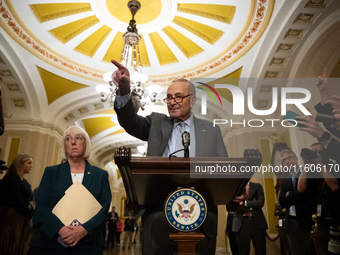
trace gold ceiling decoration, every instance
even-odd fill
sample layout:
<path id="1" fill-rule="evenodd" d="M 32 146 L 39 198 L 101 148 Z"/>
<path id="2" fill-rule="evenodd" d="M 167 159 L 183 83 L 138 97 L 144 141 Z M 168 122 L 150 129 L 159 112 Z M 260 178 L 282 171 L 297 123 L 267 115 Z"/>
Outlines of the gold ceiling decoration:
<path id="1" fill-rule="evenodd" d="M 51 3 L 47 4 L 34 4 L 30 5 L 30 7 L 32 11 L 35 15 L 38 20 L 42 23 L 48 21 L 64 17 L 71 15 L 77 14 L 90 11 L 92 10 L 90 3 L 55 3 L 49 4 Z"/>
<path id="2" fill-rule="evenodd" d="M 99 23 L 99 19 L 94 15 L 92 16 L 77 20 L 55 28 L 49 31 L 55 37 L 64 44 L 66 43 L 75 37 L 96 24 Z M 97 43 L 97 39 L 96 37 L 94 41 L 96 45 Z"/>
<path id="3" fill-rule="evenodd" d="M 231 24 L 235 14 L 236 8 L 235 6 L 224 5 L 216 4 L 189 4 L 179 3 L 178 6 L 178 11 L 200 16 Z"/>
<path id="4" fill-rule="evenodd" d="M 163 8 L 161 0 L 138 0 L 141 4 L 143 11 L 143 13 L 137 12 L 135 16 L 135 18 L 137 21 L 138 25 L 148 23 L 157 18 L 161 13 L 162 8 Z M 128 24 L 131 18 L 131 14 L 128 8 L 127 7 L 128 0 L 105 0 L 108 11 L 111 15 L 122 22 L 126 24 Z"/>
<path id="5" fill-rule="evenodd" d="M 136 13 L 136 20 L 139 25 L 139 32 L 143 38 L 140 43 L 140 52 L 146 72 L 149 76 L 151 82 L 167 82 L 176 77 L 201 77 L 215 72 L 229 65 L 238 59 L 253 47 L 264 31 L 269 22 L 274 6 L 274 0 L 251 0 L 241 3 L 236 1 L 233 5 L 228 5 L 212 0 L 209 4 L 178 2 L 174 3 L 163 0 L 145 0 L 140 2 L 143 7 L 140 13 Z M 2 16 L 0 22 L 2 27 L 21 45 L 40 58 L 64 70 L 94 79 L 100 79 L 103 73 L 112 69 L 110 59 L 119 59 L 122 46 L 118 39 L 126 29 L 126 22 L 130 19 L 125 0 L 94 2 L 84 1 L 79 3 L 69 2 L 60 3 L 54 2 L 43 4 L 39 1 L 30 1 L 30 5 L 22 7 L 22 2 L 18 0 L 0 1 Z M 30 20 L 36 20 L 37 24 L 27 28 L 22 10 L 27 15 L 31 15 Z M 237 12 L 238 8 L 245 8 L 249 9 L 249 13 Z M 58 41 L 46 40 L 50 35 Z"/>
<path id="6" fill-rule="evenodd" d="M 82 120 L 84 127 L 88 134 L 90 138 L 91 138 L 100 133 L 110 128 L 117 126 L 118 125 L 111 121 L 112 116 L 106 116 L 102 117 L 96 117 L 84 119 Z"/>
<path id="7" fill-rule="evenodd" d="M 48 105 L 52 104 L 55 101 L 61 97 L 69 93 L 85 88 L 89 87 L 88 86 L 83 84 L 72 81 L 57 75 L 42 68 L 38 66 L 37 67 L 37 68 L 41 77 L 45 90 L 48 102 Z"/>

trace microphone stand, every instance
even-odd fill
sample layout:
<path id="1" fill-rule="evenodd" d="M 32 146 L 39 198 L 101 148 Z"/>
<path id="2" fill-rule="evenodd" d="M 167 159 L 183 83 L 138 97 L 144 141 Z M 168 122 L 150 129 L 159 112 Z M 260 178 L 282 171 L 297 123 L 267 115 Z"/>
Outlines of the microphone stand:
<path id="1" fill-rule="evenodd" d="M 182 134 L 182 143 L 184 147 L 184 149 L 181 149 L 174 152 L 169 155 L 169 159 L 171 158 L 173 154 L 178 153 L 176 152 L 184 151 L 184 157 L 187 158 L 189 157 L 189 153 L 190 137 L 190 133 L 186 131 L 185 130 Z"/>

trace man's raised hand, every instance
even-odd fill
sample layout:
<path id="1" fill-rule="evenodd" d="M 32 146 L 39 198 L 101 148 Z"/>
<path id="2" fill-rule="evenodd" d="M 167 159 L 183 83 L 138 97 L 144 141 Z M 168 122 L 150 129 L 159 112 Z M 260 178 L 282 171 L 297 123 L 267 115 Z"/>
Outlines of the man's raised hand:
<path id="1" fill-rule="evenodd" d="M 115 60 L 111 60 L 112 64 L 114 64 L 118 69 L 112 74 L 111 78 L 114 84 L 118 87 L 119 91 L 119 94 L 122 96 L 130 93 L 130 75 L 128 69 L 116 61 Z"/>

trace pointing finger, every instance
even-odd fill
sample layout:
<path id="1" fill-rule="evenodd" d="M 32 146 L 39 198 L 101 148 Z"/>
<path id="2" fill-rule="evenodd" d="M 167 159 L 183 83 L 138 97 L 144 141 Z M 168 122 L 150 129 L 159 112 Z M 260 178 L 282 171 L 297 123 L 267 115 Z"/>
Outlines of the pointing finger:
<path id="1" fill-rule="evenodd" d="M 111 60 L 112 65 L 113 64 L 120 70 L 126 69 L 127 68 L 115 60 Z"/>

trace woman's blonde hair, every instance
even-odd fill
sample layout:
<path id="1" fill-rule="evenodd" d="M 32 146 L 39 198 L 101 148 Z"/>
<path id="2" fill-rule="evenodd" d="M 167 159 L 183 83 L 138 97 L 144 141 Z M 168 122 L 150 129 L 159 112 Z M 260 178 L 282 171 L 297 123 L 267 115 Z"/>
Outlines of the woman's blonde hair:
<path id="1" fill-rule="evenodd" d="M 33 157 L 27 154 L 18 154 L 14 159 L 11 165 L 8 170 L 8 173 L 14 173 L 18 174 L 18 172 L 22 166 L 23 166 L 26 161 L 33 158 Z"/>

